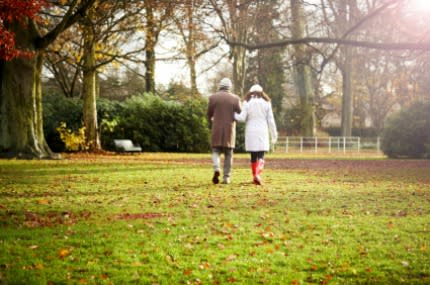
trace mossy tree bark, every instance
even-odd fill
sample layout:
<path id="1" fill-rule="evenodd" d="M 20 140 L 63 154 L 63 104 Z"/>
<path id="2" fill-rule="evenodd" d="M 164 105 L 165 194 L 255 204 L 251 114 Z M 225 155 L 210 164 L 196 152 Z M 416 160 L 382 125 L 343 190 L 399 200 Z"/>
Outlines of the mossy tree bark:
<path id="1" fill-rule="evenodd" d="M 43 58 L 43 52 L 35 50 L 34 39 L 38 33 L 30 19 L 24 25 L 17 23 L 12 23 L 8 28 L 15 33 L 15 40 L 20 43 L 21 48 L 35 52 L 35 56 L 31 58 L 16 58 L 10 61 L 1 61 L 0 66 L 1 70 L 0 85 L 0 152 L 1 156 L 26 158 L 52 158 L 56 157 L 47 144 L 44 137 L 43 127 L 42 110 L 41 77 Z"/>
<path id="2" fill-rule="evenodd" d="M 89 23 L 84 26 L 84 50 L 83 73 L 83 116 L 86 140 L 86 144 L 91 152 L 96 152 L 101 150 L 101 145 L 99 135 L 97 117 L 97 110 L 96 103 L 97 93 L 96 86 L 97 82 L 96 80 L 97 76 L 96 61 L 96 46 L 94 30 L 92 25 Z"/>
<path id="3" fill-rule="evenodd" d="M 58 35 L 82 18 L 86 12 L 93 4 L 95 0 L 84 0 L 78 1 L 74 0 L 70 4 L 67 11 L 59 23 L 53 29 L 42 36 L 35 21 L 28 18 L 21 21 L 3 22 L 7 29 L 15 35 L 15 42 L 20 49 L 33 52 L 34 57 L 21 57 L 8 61 L 0 61 L 0 156 L 24 158 L 56 158 L 60 157 L 52 152 L 46 142 L 43 129 L 43 123 L 41 77 L 43 61 L 43 50 L 58 37 Z"/>

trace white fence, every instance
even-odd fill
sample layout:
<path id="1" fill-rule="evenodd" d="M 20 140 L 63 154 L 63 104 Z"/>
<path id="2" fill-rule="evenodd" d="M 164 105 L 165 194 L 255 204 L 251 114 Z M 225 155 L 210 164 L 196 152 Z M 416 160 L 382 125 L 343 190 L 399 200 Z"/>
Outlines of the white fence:
<path id="1" fill-rule="evenodd" d="M 310 152 L 319 153 L 324 152 L 328 153 L 337 152 L 345 153 L 350 152 L 354 152 L 369 151 L 380 152 L 380 137 L 372 138 L 348 137 L 280 137 L 275 145 L 273 150 L 276 152 L 283 152 L 287 153 L 294 152 Z"/>

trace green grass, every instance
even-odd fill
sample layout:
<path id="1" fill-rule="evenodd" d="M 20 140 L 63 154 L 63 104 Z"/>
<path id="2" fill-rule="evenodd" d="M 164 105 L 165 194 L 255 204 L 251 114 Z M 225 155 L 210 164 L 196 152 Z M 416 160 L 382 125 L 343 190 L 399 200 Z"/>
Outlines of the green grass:
<path id="1" fill-rule="evenodd" d="M 263 176 L 265 184 L 259 187 L 252 184 L 246 155 L 236 155 L 232 185 L 211 185 L 212 173 L 209 154 L 145 154 L 117 156 L 71 156 L 59 161 L 38 161 L 0 160 L 0 284 L 430 284 L 430 161 L 418 161 L 389 161 L 380 157 L 336 157 L 335 162 L 327 157 L 316 160 L 310 156 L 268 155 Z M 306 167 L 315 162 L 321 167 Z M 344 163 L 335 168 L 337 159 Z"/>

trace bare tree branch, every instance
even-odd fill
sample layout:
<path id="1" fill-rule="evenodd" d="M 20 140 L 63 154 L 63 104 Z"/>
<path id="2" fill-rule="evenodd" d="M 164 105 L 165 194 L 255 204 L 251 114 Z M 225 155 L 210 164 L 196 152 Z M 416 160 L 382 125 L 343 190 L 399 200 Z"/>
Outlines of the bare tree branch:
<path id="1" fill-rule="evenodd" d="M 264 49 L 279 47 L 284 47 L 290 45 L 320 43 L 331 44 L 335 44 L 359 47 L 371 49 L 388 50 L 417 50 L 430 51 L 430 42 L 380 42 L 360 41 L 354 40 L 342 39 L 319 37 L 307 37 L 299 39 L 286 39 L 274 42 L 268 43 L 261 43 L 251 44 L 239 42 L 231 41 L 224 37 L 224 39 L 229 45 L 234 46 L 240 46 L 245 48 L 249 50 Z"/>
<path id="2" fill-rule="evenodd" d="M 94 4 L 95 0 L 91 0 L 81 1 L 81 4 L 74 13 L 73 11 L 74 9 L 80 1 L 74 0 L 66 14 L 63 18 L 61 22 L 52 30 L 48 33 L 42 37 L 36 39 L 35 44 L 37 48 L 41 49 L 45 48 L 55 40 L 58 36 L 61 33 L 75 23 L 81 18 L 85 16 L 86 11 Z"/>

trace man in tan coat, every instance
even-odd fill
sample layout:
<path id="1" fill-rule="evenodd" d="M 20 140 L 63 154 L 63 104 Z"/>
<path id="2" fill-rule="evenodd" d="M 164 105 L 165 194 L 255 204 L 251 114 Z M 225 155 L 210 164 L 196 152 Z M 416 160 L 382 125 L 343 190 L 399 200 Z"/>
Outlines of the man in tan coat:
<path id="1" fill-rule="evenodd" d="M 230 183 L 231 170 L 233 159 L 233 150 L 235 146 L 236 134 L 236 123 L 234 117 L 235 112 L 241 113 L 240 99 L 238 96 L 230 92 L 232 85 L 231 81 L 227 78 L 223 78 L 220 82 L 219 91 L 209 97 L 209 101 L 207 113 L 208 120 L 212 126 L 211 146 L 212 148 L 212 157 L 214 173 L 212 180 L 214 184 L 219 184 L 220 168 L 220 156 L 222 152 L 224 155 L 223 180 L 224 185 Z"/>

